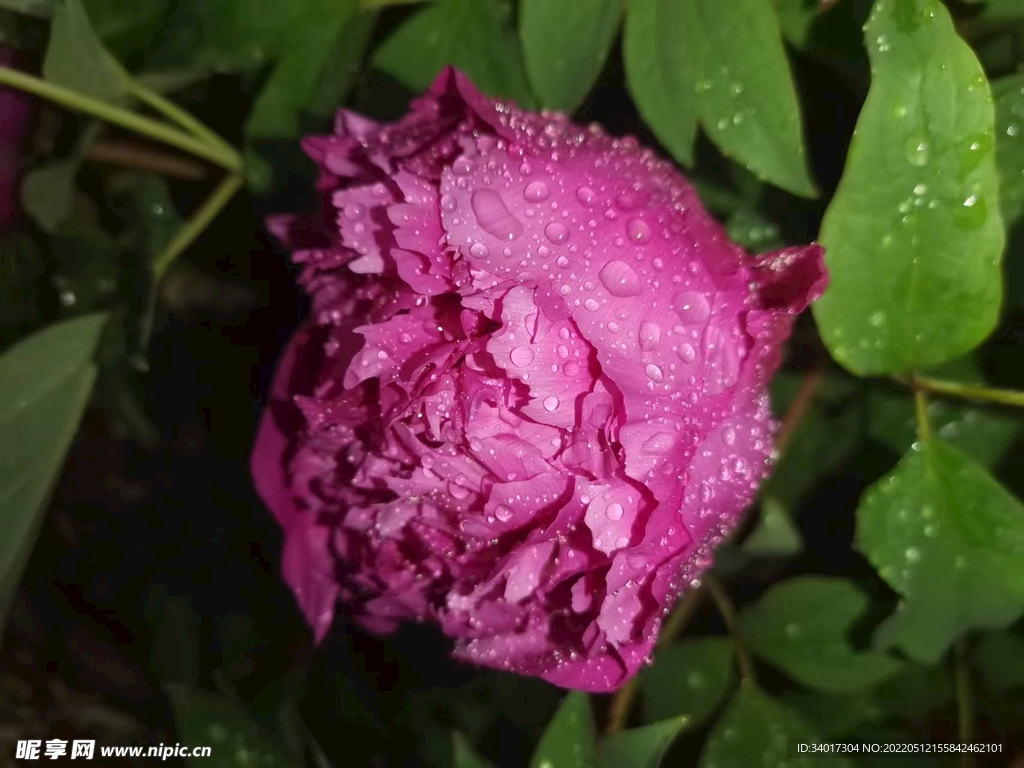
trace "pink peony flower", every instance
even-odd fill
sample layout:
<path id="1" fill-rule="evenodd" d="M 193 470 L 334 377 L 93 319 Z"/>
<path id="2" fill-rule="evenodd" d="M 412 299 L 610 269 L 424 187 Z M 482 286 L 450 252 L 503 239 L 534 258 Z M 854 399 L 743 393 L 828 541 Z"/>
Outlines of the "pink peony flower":
<path id="1" fill-rule="evenodd" d="M 301 281 L 313 298 L 313 316 L 287 346 L 251 462 L 257 489 L 285 530 L 283 572 L 319 642 L 328 629 L 339 597 L 352 617 L 374 632 L 391 632 L 402 620 L 431 620 L 456 641 L 456 658 L 546 679 L 560 686 L 595 691 L 616 689 L 649 658 L 663 615 L 711 563 L 712 549 L 733 528 L 768 469 L 773 440 L 767 386 L 794 318 L 826 285 L 821 248 L 813 244 L 752 259 L 728 240 L 677 170 L 634 142 L 575 126 L 561 115 L 531 113 L 483 97 L 464 75 L 448 68 L 402 120 L 386 127 L 343 110 L 333 136 L 306 139 L 305 150 L 320 164 L 324 208 L 318 216 L 274 218 L 271 228 L 305 266 Z"/>
<path id="2" fill-rule="evenodd" d="M 20 211 L 19 198 L 20 149 L 31 114 L 31 101 L 24 93 L 9 88 L 0 88 L 0 231 L 8 229 L 15 224 Z M 14 55 L 10 49 L 0 46 L 0 66 L 13 66 Z"/>

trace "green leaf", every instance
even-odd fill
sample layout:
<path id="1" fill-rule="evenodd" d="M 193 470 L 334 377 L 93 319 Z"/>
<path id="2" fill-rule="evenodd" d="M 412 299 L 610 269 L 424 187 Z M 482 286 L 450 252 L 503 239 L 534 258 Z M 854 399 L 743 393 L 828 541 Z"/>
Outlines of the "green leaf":
<path id="1" fill-rule="evenodd" d="M 780 699 L 783 704 L 797 713 L 818 733 L 824 736 L 832 736 L 845 733 L 864 725 L 875 722 L 884 717 L 885 711 L 879 703 L 873 690 L 844 693 L 832 693 L 801 690 L 787 691 Z"/>
<path id="2" fill-rule="evenodd" d="M 492 763 L 478 754 L 462 734 L 455 731 L 452 735 L 453 748 L 454 768 L 494 768 Z"/>
<path id="3" fill-rule="evenodd" d="M 659 140 L 678 162 L 688 167 L 694 163 L 693 147 L 698 123 L 697 107 L 692 85 L 677 75 L 670 56 L 671 39 L 659 33 L 661 19 L 673 11 L 668 4 L 673 0 L 630 0 L 627 8 L 623 36 L 623 57 L 628 88 L 640 114 Z"/>
<path id="4" fill-rule="evenodd" d="M 986 633 L 979 642 L 973 653 L 973 660 L 988 688 L 993 691 L 1001 691 L 1016 687 L 1024 687 L 1024 640 L 1008 631 Z"/>
<path id="5" fill-rule="evenodd" d="M 71 157 L 55 161 L 35 169 L 26 174 L 21 186 L 21 200 L 26 212 L 44 231 L 53 232 L 72 215 L 76 178 L 82 162 L 80 157 Z"/>
<path id="6" fill-rule="evenodd" d="M 450 65 L 460 69 L 488 96 L 514 99 L 521 107 L 530 108 L 533 104 L 533 98 L 528 87 L 518 40 L 512 24 L 512 10 L 507 0 L 439 0 L 411 17 L 383 42 L 373 56 L 372 63 L 379 70 L 391 76 L 415 92 L 425 90 L 445 66 Z"/>
<path id="7" fill-rule="evenodd" d="M 171 7 L 171 0 L 82 0 L 83 4 L 96 35 L 111 50 L 122 56 L 128 56 L 148 46 L 167 18 Z"/>
<path id="8" fill-rule="evenodd" d="M 301 133 L 300 117 L 315 94 L 329 65 L 336 66 L 339 52 L 344 52 L 341 72 L 347 76 L 347 82 L 339 80 L 333 84 L 341 89 L 336 95 L 340 100 L 333 106 L 338 107 L 354 81 L 354 75 L 363 52 L 356 47 L 345 33 L 358 11 L 355 0 L 344 0 L 343 7 L 339 6 L 333 14 L 312 27 L 299 30 L 275 67 L 270 77 L 256 99 L 246 124 L 245 132 L 249 138 L 294 137 Z M 364 46 L 369 39 L 364 24 L 355 31 L 362 33 Z"/>
<path id="9" fill-rule="evenodd" d="M 24 14 L 41 18 L 49 18 L 54 10 L 57 0 L 0 0 L 0 8 Z"/>
<path id="10" fill-rule="evenodd" d="M 806 742 L 820 741 L 816 733 L 797 715 L 751 684 L 746 684 L 741 687 L 713 729 L 703 749 L 698 764 L 699 768 L 730 768 L 734 766 L 776 766 L 791 763 L 787 758 L 790 740 Z M 844 757 L 833 755 L 803 757 L 798 761 L 802 768 L 852 768 L 851 762 Z"/>
<path id="11" fill-rule="evenodd" d="M 934 432 L 951 445 L 986 467 L 994 467 L 1009 450 L 1024 426 L 1017 413 L 995 410 L 958 401 L 934 400 L 928 403 L 927 412 Z M 867 394 L 868 431 L 873 438 L 890 447 L 897 453 L 904 453 L 917 439 L 914 406 L 912 395 L 881 389 L 871 389 Z"/>
<path id="12" fill-rule="evenodd" d="M 875 643 L 883 647 L 897 645 L 909 656 L 929 665 L 937 662 L 952 642 L 968 629 L 1006 627 L 1024 611 L 1024 507 L 974 461 L 937 438 L 906 454 L 892 473 L 867 490 L 859 505 L 856 544 L 883 578 L 903 599 L 897 610 L 878 630 Z"/>
<path id="13" fill-rule="evenodd" d="M 643 722 L 652 723 L 676 717 L 683 719 L 685 728 L 695 727 L 715 712 L 731 689 L 735 681 L 732 643 L 728 638 L 714 637 L 688 639 L 656 651 L 656 664 L 641 669 L 639 677 Z"/>
<path id="14" fill-rule="evenodd" d="M 785 39 L 795 47 L 799 49 L 804 49 L 809 45 L 811 34 L 811 29 L 820 12 L 818 0 L 773 0 L 773 4 L 779 17 L 780 26 Z"/>
<path id="15" fill-rule="evenodd" d="M 106 51 L 92 27 L 81 0 L 62 0 L 54 11 L 49 43 L 43 64 L 43 76 L 46 80 L 100 100 L 116 101 L 124 96 L 127 75 L 113 57 Z"/>
<path id="16" fill-rule="evenodd" d="M 1013 224 L 1024 212 L 1024 73 L 1019 73 L 992 82 L 992 93 L 995 105 L 996 161 L 1000 180 L 999 195 L 1001 212 L 1007 226 Z"/>
<path id="17" fill-rule="evenodd" d="M 954 690 L 948 668 L 944 666 L 925 666 L 914 663 L 908 663 L 902 672 L 881 684 L 874 692 L 874 698 L 887 714 L 906 720 L 925 722 L 933 711 L 948 704 L 954 697 Z"/>
<path id="18" fill-rule="evenodd" d="M 21 341 L 0 356 L 0 638 L 15 593 L 42 523 L 47 504 L 88 401 L 98 371 L 92 358 L 109 315 L 97 313 L 51 325 Z"/>
<path id="19" fill-rule="evenodd" d="M 363 61 L 377 23 L 378 15 L 372 11 L 352 14 L 346 21 L 334 44 L 334 48 L 329 56 L 325 67 L 321 69 L 316 86 L 305 106 L 305 111 L 314 117 L 323 118 L 333 117 L 335 113 L 347 99 L 355 84 L 363 66 Z"/>
<path id="20" fill-rule="evenodd" d="M 232 701 L 200 690 L 173 683 L 166 683 L 164 687 L 172 706 L 179 742 L 211 746 L 212 755 L 227 755 L 223 764 L 240 768 L 249 768 L 253 766 L 284 767 L 290 765 L 282 749 L 263 734 L 247 712 Z M 187 765 L 198 768 L 210 758 L 184 758 Z"/>
<path id="21" fill-rule="evenodd" d="M 654 33 L 660 37 L 655 44 L 665 57 L 677 90 L 673 95 L 692 103 L 709 138 L 724 152 L 762 179 L 805 198 L 817 195 L 806 164 L 799 105 L 775 12 L 766 0 L 658 0 Z"/>
<path id="22" fill-rule="evenodd" d="M 958 36 L 947 11 L 938 0 L 879 1 L 864 31 L 874 71 L 873 82 L 857 126 L 842 180 L 823 221 L 821 237 L 830 274 L 830 287 L 813 308 L 818 327 L 835 360 L 858 375 L 889 374 L 928 366 L 959 356 L 978 345 L 996 325 L 1001 299 L 1000 259 L 1005 237 L 998 210 L 998 183 L 994 155 L 994 113 L 988 84 L 973 51 Z"/>
<path id="23" fill-rule="evenodd" d="M 900 671 L 901 662 L 883 653 L 855 650 L 848 637 L 851 627 L 865 613 L 870 601 L 867 595 L 847 580 L 832 577 L 802 576 L 778 583 L 767 591 L 757 602 L 744 610 L 741 616 L 742 633 L 752 651 L 778 667 L 809 688 L 833 692 L 848 692 L 873 686 Z"/>
<path id="24" fill-rule="evenodd" d="M 617 732 L 602 738 L 599 744 L 597 765 L 601 768 L 657 768 L 674 740 L 686 725 L 686 718 L 673 718 L 661 722 L 641 727 Z"/>
<path id="25" fill-rule="evenodd" d="M 547 728 L 532 757 L 531 768 L 592 768 L 595 763 L 595 741 L 597 732 L 589 697 L 585 693 L 573 691 L 566 695 Z"/>
<path id="26" fill-rule="evenodd" d="M 800 553 L 803 548 L 803 541 L 800 533 L 794 524 L 786 508 L 774 497 L 768 496 L 762 501 L 760 518 L 756 526 L 742 544 L 742 549 L 748 554 L 765 557 L 789 557 Z"/>
<path id="27" fill-rule="evenodd" d="M 519 11 L 520 35 L 524 60 L 529 80 L 543 107 L 571 113 L 579 107 L 595 83 L 607 59 L 618 30 L 621 14 L 621 0 L 575 0 L 571 2 L 554 2 L 550 0 L 521 0 Z"/>

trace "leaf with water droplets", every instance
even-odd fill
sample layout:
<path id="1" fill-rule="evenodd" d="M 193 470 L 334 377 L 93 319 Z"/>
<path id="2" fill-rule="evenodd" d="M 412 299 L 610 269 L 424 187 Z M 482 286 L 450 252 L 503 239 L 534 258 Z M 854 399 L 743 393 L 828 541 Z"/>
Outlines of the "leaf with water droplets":
<path id="1" fill-rule="evenodd" d="M 1024 505 L 995 481 L 982 466 L 939 439 L 933 438 L 906 455 L 892 473 L 867 490 L 858 509 L 856 544 L 883 578 L 903 599 L 896 612 L 879 628 L 875 640 L 880 647 L 899 646 L 908 656 L 927 664 L 936 663 L 952 642 L 969 629 L 1006 627 L 1024 612 Z"/>
<path id="2" fill-rule="evenodd" d="M 597 764 L 600 768 L 657 768 L 674 740 L 686 725 L 686 718 L 674 718 L 653 724 L 622 731 L 603 737 L 598 745 Z"/>
<path id="3" fill-rule="evenodd" d="M 200 690 L 174 683 L 167 683 L 163 686 L 171 703 L 180 743 L 199 745 L 209 745 L 214 756 L 226 757 L 224 765 L 246 768 L 257 765 L 269 768 L 289 766 L 289 762 L 283 749 L 263 733 L 248 712 L 232 701 Z M 205 763 L 209 766 L 209 757 L 198 757 L 185 759 L 186 764 L 197 768 Z"/>
<path id="4" fill-rule="evenodd" d="M 789 756 L 789 742 L 813 742 L 821 740 L 810 726 L 798 715 L 751 684 L 743 684 L 713 729 L 703 749 L 698 764 L 699 768 L 730 768 L 734 766 L 774 768 L 792 760 Z M 804 768 L 852 768 L 852 763 L 845 757 L 829 754 L 821 756 L 801 756 L 799 764 Z"/>
<path id="5" fill-rule="evenodd" d="M 800 109 L 774 8 L 763 0 L 693 0 L 689 2 L 663 1 L 645 5 L 654 41 L 637 41 L 656 50 L 646 55 L 659 57 L 668 84 L 674 86 L 668 95 L 679 99 L 686 112 L 696 114 L 709 137 L 721 150 L 761 178 L 800 196 L 811 197 L 817 195 L 805 158 Z"/>
<path id="6" fill-rule="evenodd" d="M 981 67 L 968 45 L 957 35 L 948 12 L 938 0 L 878 1 L 864 32 L 873 68 L 873 81 L 852 142 L 842 180 L 825 217 L 821 232 L 831 284 L 813 308 L 821 334 L 836 361 L 858 375 L 888 374 L 934 365 L 975 348 L 995 327 L 1002 295 L 1000 264 L 1005 237 L 998 207 L 998 180 L 994 154 L 994 115 L 990 91 Z"/>
<path id="7" fill-rule="evenodd" d="M 673 0 L 631 0 L 627 7 L 623 36 L 623 57 L 628 88 L 638 111 L 657 138 L 679 163 L 688 166 L 693 164 L 693 148 L 698 122 L 695 97 L 690 83 L 678 77 L 670 62 L 668 46 L 674 41 L 659 33 L 659 17 L 666 13 L 665 7 Z"/>
<path id="8" fill-rule="evenodd" d="M 787 557 L 798 554 L 803 548 L 803 540 L 788 511 L 778 499 L 772 496 L 766 496 L 761 504 L 760 518 L 756 526 L 742 544 L 743 551 L 752 555 L 764 557 Z"/>
<path id="9" fill-rule="evenodd" d="M 462 70 L 486 95 L 513 99 L 523 108 L 531 108 L 534 100 L 528 86 L 518 39 L 511 23 L 511 10 L 506 0 L 437 0 L 428 7 L 414 14 L 382 43 L 373 56 L 372 65 L 417 92 L 425 90 L 445 66 L 450 65 Z"/>
<path id="10" fill-rule="evenodd" d="M 729 639 L 719 636 L 688 639 L 656 651 L 655 665 L 642 668 L 639 677 L 641 693 L 643 722 L 650 723 L 665 720 L 672 717 L 681 717 L 686 720 L 685 727 L 692 728 L 698 725 L 718 708 L 734 684 L 733 646 Z"/>
<path id="11" fill-rule="evenodd" d="M 595 763 L 595 752 L 596 728 L 589 697 L 584 693 L 576 691 L 567 694 L 550 722 L 532 757 L 531 768 L 592 768 Z"/>
<path id="12" fill-rule="evenodd" d="M 995 105 L 996 131 L 996 160 L 1000 178 L 1000 207 L 1007 226 L 1013 224 L 1024 212 L 1024 72 L 998 79 L 992 83 L 992 93 Z"/>
<path id="13" fill-rule="evenodd" d="M 620 0 L 574 0 L 570 2 L 552 2 L 548 0 L 521 0 L 519 12 L 520 35 L 527 74 L 542 106 L 571 113 L 582 103 L 602 70 L 616 36 L 621 15 Z"/>
<path id="14" fill-rule="evenodd" d="M 741 618 L 742 633 L 752 651 L 778 667 L 809 688 L 833 692 L 847 692 L 872 686 L 898 672 L 902 666 L 900 661 L 880 652 L 855 650 L 849 638 L 851 627 L 866 611 L 870 601 L 867 595 L 847 580 L 830 577 L 803 576 L 778 583 L 766 592 L 757 602 L 743 611 Z"/>
<path id="15" fill-rule="evenodd" d="M 988 689 L 995 692 L 1017 687 L 1024 687 L 1024 639 L 1008 631 L 1002 631 L 984 634 L 973 652 L 973 661 Z"/>
<path id="16" fill-rule="evenodd" d="M 92 359 L 102 331 L 108 319 L 107 312 L 79 317 L 47 327 L 14 345 L 0 357 L 0 639 L 6 623 L 6 616 L 43 520 L 47 502 L 90 396 L 97 371 Z"/>

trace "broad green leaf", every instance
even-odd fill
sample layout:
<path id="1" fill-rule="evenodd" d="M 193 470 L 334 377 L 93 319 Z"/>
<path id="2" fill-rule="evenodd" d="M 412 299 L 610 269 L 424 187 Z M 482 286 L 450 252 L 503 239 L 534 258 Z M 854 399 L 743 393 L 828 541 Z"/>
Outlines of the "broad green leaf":
<path id="1" fill-rule="evenodd" d="M 948 666 L 925 666 L 911 662 L 907 664 L 902 672 L 882 683 L 874 692 L 874 699 L 887 714 L 906 720 L 925 722 L 933 711 L 950 703 L 954 698 L 954 690 Z"/>
<path id="2" fill-rule="evenodd" d="M 655 32 L 660 38 L 655 44 L 664 54 L 671 74 L 687 101 L 692 99 L 704 131 L 721 150 L 762 179 L 801 196 L 812 197 L 817 194 L 806 163 L 800 110 L 775 11 L 767 0 L 690 0 L 686 2 L 659 0 Z"/>
<path id="3" fill-rule="evenodd" d="M 819 0 L 772 0 L 779 17 L 780 27 L 786 40 L 796 48 L 805 49 L 810 40 L 811 29 L 815 20 L 820 12 L 819 5 Z"/>
<path id="4" fill-rule="evenodd" d="M 756 526 L 742 544 L 742 550 L 749 554 L 764 557 L 788 557 L 798 554 L 803 548 L 803 541 L 800 533 L 794 524 L 787 510 L 775 497 L 767 496 L 762 502 L 760 510 L 760 518 Z"/>
<path id="5" fill-rule="evenodd" d="M 265 736 L 247 712 L 233 701 L 196 689 L 174 683 L 166 683 L 164 687 L 171 703 L 177 728 L 177 742 L 209 746 L 213 757 L 221 756 L 222 765 L 238 768 L 250 768 L 255 765 L 270 768 L 285 768 L 289 763 L 281 748 Z M 185 758 L 185 763 L 192 768 L 198 768 L 209 761 L 209 757 Z"/>
<path id="6" fill-rule="evenodd" d="M 973 656 L 974 663 L 989 689 L 995 691 L 999 691 L 1017 687 L 1024 687 L 1024 640 L 1008 631 L 1001 631 L 985 634 L 974 649 Z"/>
<path id="7" fill-rule="evenodd" d="M 151 43 L 153 35 L 158 32 L 170 12 L 171 0 L 81 0 L 97 37 L 103 41 L 106 47 L 120 56 L 128 56 Z"/>
<path id="8" fill-rule="evenodd" d="M 530 83 L 543 107 L 571 113 L 579 107 L 595 83 L 607 59 L 618 30 L 622 7 L 620 0 L 575 0 L 571 2 L 554 2 L 550 0 L 522 0 L 519 9 L 519 21 L 524 61 Z"/>
<path id="9" fill-rule="evenodd" d="M 362 69 L 363 61 L 377 23 L 378 14 L 373 11 L 352 14 L 346 21 L 327 60 L 325 67 L 321 69 L 315 88 L 305 106 L 305 111 L 312 116 L 322 118 L 332 117 L 348 97 Z"/>
<path id="10" fill-rule="evenodd" d="M 684 640 L 656 651 L 656 664 L 642 668 L 639 675 L 643 722 L 652 723 L 675 717 L 682 718 L 686 728 L 694 728 L 715 712 L 732 688 L 735 678 L 732 643 L 728 638 L 704 637 Z"/>
<path id="11" fill-rule="evenodd" d="M 331 15 L 312 27 L 300 29 L 293 37 L 293 44 L 287 47 L 257 98 L 247 121 L 245 132 L 249 138 L 293 137 L 301 133 L 300 118 L 314 97 L 325 98 L 319 91 L 323 87 L 330 92 L 334 110 L 339 107 L 355 79 L 372 27 L 366 23 L 353 0 L 343 0 Z M 323 77 L 330 68 L 333 82 L 324 83 Z"/>
<path id="12" fill-rule="evenodd" d="M 488 96 L 514 99 L 520 106 L 528 108 L 533 105 L 533 98 L 528 87 L 517 36 L 512 25 L 512 10 L 507 0 L 438 0 L 411 17 L 383 42 L 371 59 L 374 66 L 416 92 L 425 90 L 445 66 L 451 65 L 461 70 Z"/>
<path id="13" fill-rule="evenodd" d="M 995 103 L 996 161 L 1000 179 L 999 195 L 1001 212 L 1007 226 L 1013 224 L 1024 212 L 1024 72 L 996 80 L 992 84 L 992 93 Z"/>
<path id="14" fill-rule="evenodd" d="M 660 22 L 671 9 L 667 6 L 674 0 L 630 0 L 626 12 L 623 35 L 623 57 L 628 88 L 639 113 L 658 139 L 677 161 L 686 166 L 692 165 L 694 159 L 693 148 L 698 122 L 697 107 L 692 85 L 674 71 L 667 46 L 672 41 L 658 33 Z"/>
<path id="15" fill-rule="evenodd" d="M 863 725 L 876 722 L 884 717 L 885 711 L 878 702 L 876 694 L 873 690 L 858 691 L 847 693 L 830 693 L 818 691 L 807 691 L 802 689 L 787 692 L 780 697 L 781 703 L 798 714 L 818 733 L 824 736 L 832 736 L 848 732 Z"/>
<path id="16" fill-rule="evenodd" d="M 41 18 L 48 18 L 53 13 L 57 0 L 0 0 L 0 8 L 24 14 Z"/>
<path id="17" fill-rule="evenodd" d="M 789 763 L 789 741 L 794 740 L 805 742 L 820 741 L 819 737 L 803 719 L 751 684 L 743 684 L 713 729 L 703 749 L 698 764 L 699 768 L 730 768 L 734 766 L 778 766 Z M 844 757 L 833 755 L 803 757 L 799 762 L 802 768 L 852 768 L 852 763 Z"/>
<path id="18" fill-rule="evenodd" d="M 478 754 L 462 734 L 455 731 L 452 735 L 454 768 L 494 768 L 492 763 Z"/>
<path id="19" fill-rule="evenodd" d="M 116 101 L 124 95 L 127 75 L 117 62 L 105 49 L 94 31 L 81 0 L 62 0 L 54 11 L 49 43 L 43 64 L 42 74 L 46 80 L 86 95 L 106 101 Z"/>
<path id="20" fill-rule="evenodd" d="M 998 182 L 994 152 L 994 114 L 990 91 L 981 67 L 970 48 L 956 33 L 949 15 L 939 0 L 879 0 L 864 31 L 873 67 L 873 81 L 852 142 L 842 180 L 825 217 L 821 235 L 830 274 L 830 287 L 813 308 L 819 329 L 835 360 L 857 375 L 886 374 L 930 366 L 968 352 L 986 337 L 997 321 L 1001 299 L 1000 261 L 1005 237 L 998 209 Z"/>
<path id="21" fill-rule="evenodd" d="M 661 761 L 676 737 L 686 725 L 686 718 L 674 718 L 660 722 L 619 732 L 603 737 L 598 746 L 597 765 L 601 768 L 657 768 L 662 765 Z"/>
<path id="22" fill-rule="evenodd" d="M 951 445 L 986 467 L 994 467 L 1009 450 L 1024 427 L 1024 422 L 1015 412 L 995 410 L 958 401 L 935 400 L 928 403 L 927 412 L 934 432 Z M 875 439 L 891 448 L 897 453 L 903 453 L 917 440 L 913 398 L 908 394 L 876 388 L 869 391 L 867 397 L 868 432 Z"/>
<path id="23" fill-rule="evenodd" d="M 77 156 L 55 161 L 35 169 L 26 174 L 21 186 L 21 200 L 26 212 L 44 231 L 53 232 L 70 217 L 73 208 L 76 178 L 82 162 Z"/>
<path id="24" fill-rule="evenodd" d="M 566 695 L 555 715 L 548 726 L 531 759 L 530 768 L 592 768 L 595 764 L 595 741 L 597 733 L 589 697 L 585 693 L 573 691 Z"/>
<path id="25" fill-rule="evenodd" d="M 2 638 L 8 611 L 42 523 L 47 504 L 89 398 L 98 371 L 92 359 L 108 315 L 97 312 L 49 326 L 19 342 L 0 356 L 0 634 Z"/>
<path id="26" fill-rule="evenodd" d="M 1024 506 L 993 479 L 982 466 L 935 437 L 907 453 L 893 472 L 866 491 L 857 513 L 856 545 L 888 584 L 904 598 L 895 613 L 879 628 L 875 643 L 883 647 L 898 646 L 911 658 L 933 665 L 956 638 L 969 629 L 1006 627 L 1024 611 Z"/>
<path id="27" fill-rule="evenodd" d="M 767 660 L 809 688 L 840 693 L 871 687 L 900 671 L 901 662 L 883 653 L 855 650 L 848 636 L 852 626 L 866 611 L 871 600 L 850 581 L 833 577 L 801 576 L 778 583 L 767 591 L 757 602 L 744 610 L 741 616 L 742 634 L 753 652 Z"/>

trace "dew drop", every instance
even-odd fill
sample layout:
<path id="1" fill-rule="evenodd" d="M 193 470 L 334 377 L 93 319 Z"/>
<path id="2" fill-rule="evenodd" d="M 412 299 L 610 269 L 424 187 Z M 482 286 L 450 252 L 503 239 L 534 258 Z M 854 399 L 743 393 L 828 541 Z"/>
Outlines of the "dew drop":
<path id="1" fill-rule="evenodd" d="M 343 211 L 345 216 L 350 220 L 356 220 L 362 217 L 367 212 L 364 206 L 358 203 L 349 203 L 344 206 Z"/>
<path id="2" fill-rule="evenodd" d="M 440 205 L 443 211 L 451 213 L 457 209 L 457 201 L 451 194 L 443 194 L 440 200 Z"/>
<path id="3" fill-rule="evenodd" d="M 547 199 L 550 195 L 550 191 L 546 183 L 542 181 L 534 181 L 527 185 L 523 193 L 524 199 L 530 202 L 541 202 Z"/>
<path id="4" fill-rule="evenodd" d="M 556 410 L 559 406 L 560 402 L 558 398 L 554 396 L 550 396 L 545 398 L 543 402 L 543 406 L 547 411 L 552 412 Z"/>
<path id="5" fill-rule="evenodd" d="M 501 504 L 495 508 L 495 515 L 497 519 L 503 522 L 507 522 L 513 515 L 512 509 L 505 505 Z"/>
<path id="6" fill-rule="evenodd" d="M 471 198 L 471 206 L 479 224 L 485 231 L 500 240 L 512 240 L 524 231 L 522 223 L 512 215 L 505 205 L 500 195 L 493 190 L 485 189 L 474 192 Z"/>
<path id="7" fill-rule="evenodd" d="M 605 265 L 599 272 L 599 279 L 611 295 L 618 297 L 628 297 L 637 296 L 642 293 L 642 289 L 639 276 L 630 265 L 620 260 L 613 260 Z"/>
<path id="8" fill-rule="evenodd" d="M 452 171 L 455 176 L 464 176 L 470 174 L 474 169 L 474 164 L 472 160 L 464 156 L 459 158 L 452 164 Z"/>
<path id="9" fill-rule="evenodd" d="M 605 513 L 608 519 L 612 521 L 619 521 L 623 516 L 624 511 L 622 505 L 618 503 L 613 503 L 606 506 Z"/>
<path id="10" fill-rule="evenodd" d="M 587 310 L 592 312 L 596 311 L 600 308 L 600 304 L 593 298 L 589 298 L 584 301 L 583 305 Z"/>
<path id="11" fill-rule="evenodd" d="M 576 192 L 576 197 L 579 202 L 584 205 L 588 205 L 592 203 L 595 197 L 594 191 L 590 188 L 585 186 L 580 186 Z"/>
<path id="12" fill-rule="evenodd" d="M 676 354 L 683 362 L 688 364 L 693 363 L 696 357 L 696 352 L 693 346 L 688 343 L 682 343 L 676 350 Z"/>
<path id="13" fill-rule="evenodd" d="M 736 439 L 736 433 L 734 427 L 728 426 L 723 429 L 722 436 L 723 441 L 726 445 L 731 446 L 735 443 Z"/>
<path id="14" fill-rule="evenodd" d="M 560 244 L 566 241 L 569 235 L 568 229 L 564 225 L 559 222 L 553 222 L 546 225 L 544 232 L 548 240 L 555 244 Z"/>
<path id="15" fill-rule="evenodd" d="M 533 350 L 528 347 L 514 347 L 510 353 L 510 359 L 512 363 L 518 367 L 525 367 L 530 365 L 535 359 L 535 354 Z"/>
<path id="16" fill-rule="evenodd" d="M 923 133 L 916 132 L 907 139 L 904 148 L 905 155 L 907 159 L 912 165 L 919 166 L 924 166 L 928 163 L 929 157 L 929 145 L 927 139 Z"/>
<path id="17" fill-rule="evenodd" d="M 628 220 L 626 227 L 627 235 L 631 241 L 637 244 L 642 244 L 648 242 L 651 238 L 651 231 L 650 227 L 644 220 L 637 218 L 632 218 Z"/>
<path id="18" fill-rule="evenodd" d="M 472 244 L 469 249 L 469 252 L 472 257 L 479 258 L 485 258 L 490 254 L 487 246 L 482 243 L 477 242 Z"/>
<path id="19" fill-rule="evenodd" d="M 568 268 L 570 264 L 568 258 L 563 255 L 558 257 L 556 261 L 557 266 L 564 268 Z"/>
<path id="20" fill-rule="evenodd" d="M 661 382 L 663 379 L 663 372 L 661 368 L 654 364 L 649 364 L 645 366 L 645 372 L 649 379 L 655 382 Z"/>
<path id="21" fill-rule="evenodd" d="M 641 327 L 639 333 L 639 343 L 642 350 L 647 351 L 653 350 L 659 346 L 661 339 L 661 327 L 654 323 L 646 322 Z"/>
<path id="22" fill-rule="evenodd" d="M 676 296 L 674 306 L 676 312 L 684 324 L 693 325 L 700 324 L 708 318 L 710 310 L 707 300 L 701 294 L 691 291 L 687 291 Z"/>

